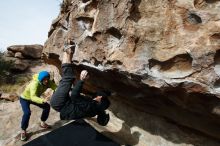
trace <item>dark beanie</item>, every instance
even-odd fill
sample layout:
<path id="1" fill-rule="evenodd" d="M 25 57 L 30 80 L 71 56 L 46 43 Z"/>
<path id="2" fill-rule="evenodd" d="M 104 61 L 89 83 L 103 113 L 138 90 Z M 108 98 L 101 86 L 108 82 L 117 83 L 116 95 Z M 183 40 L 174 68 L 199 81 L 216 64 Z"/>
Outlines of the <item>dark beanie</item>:
<path id="1" fill-rule="evenodd" d="M 38 80 L 41 82 L 42 82 L 44 78 L 50 78 L 50 76 L 49 72 L 45 71 L 41 71 L 38 76 Z"/>
<path id="2" fill-rule="evenodd" d="M 106 90 L 101 90 L 103 91 L 98 91 L 96 94 L 96 96 L 102 96 L 101 101 L 102 102 L 98 103 L 98 106 L 99 110 L 106 110 L 110 105 L 111 104 L 108 98 L 108 96 L 111 96 L 111 92 Z"/>

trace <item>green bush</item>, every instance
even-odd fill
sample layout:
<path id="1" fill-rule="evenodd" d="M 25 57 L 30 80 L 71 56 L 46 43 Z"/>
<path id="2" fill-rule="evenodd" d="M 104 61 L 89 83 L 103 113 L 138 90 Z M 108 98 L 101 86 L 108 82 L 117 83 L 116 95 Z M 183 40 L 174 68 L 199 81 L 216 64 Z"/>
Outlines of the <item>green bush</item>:
<path id="1" fill-rule="evenodd" d="M 4 58 L 3 53 L 0 52 L 0 92 L 9 93 L 15 93 L 27 83 L 32 79 L 32 74 L 30 73 L 19 73 L 11 72 L 11 68 L 13 67 L 14 63 L 15 62 L 10 61 L 6 61 Z"/>
<path id="2" fill-rule="evenodd" d="M 0 54 L 0 70 L 1 68 L 0 72 L 0 76 L 1 78 L 0 79 L 4 78 L 5 76 L 9 75 L 11 67 L 13 66 L 13 62 L 9 61 L 7 61 L 3 58 L 3 54 L 1 52 Z"/>

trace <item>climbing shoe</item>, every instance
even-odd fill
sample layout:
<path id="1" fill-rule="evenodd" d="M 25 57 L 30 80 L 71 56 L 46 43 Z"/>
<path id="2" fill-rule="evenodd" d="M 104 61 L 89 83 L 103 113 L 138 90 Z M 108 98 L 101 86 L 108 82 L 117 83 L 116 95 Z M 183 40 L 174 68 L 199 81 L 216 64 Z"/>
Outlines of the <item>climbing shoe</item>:
<path id="1" fill-rule="evenodd" d="M 22 141 L 26 141 L 27 139 L 27 133 L 25 132 L 21 132 L 20 137 L 21 142 Z"/>
<path id="2" fill-rule="evenodd" d="M 65 42 L 64 47 L 63 51 L 69 53 L 69 52 L 74 54 L 76 45 L 74 42 L 72 42 L 69 44 L 66 43 Z"/>
<path id="3" fill-rule="evenodd" d="M 40 127 L 44 129 L 50 129 L 51 127 L 51 126 L 45 123 L 40 123 Z"/>

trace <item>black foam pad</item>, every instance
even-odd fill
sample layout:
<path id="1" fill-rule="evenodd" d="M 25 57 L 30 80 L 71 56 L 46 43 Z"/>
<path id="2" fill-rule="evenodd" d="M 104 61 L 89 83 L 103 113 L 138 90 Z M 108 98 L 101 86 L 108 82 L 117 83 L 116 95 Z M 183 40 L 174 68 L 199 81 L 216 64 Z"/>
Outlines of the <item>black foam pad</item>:
<path id="1" fill-rule="evenodd" d="M 70 123 L 66 125 L 54 130 L 27 143 L 23 146 L 120 146 L 120 145 L 107 137 L 103 135 L 94 129 L 93 127 L 83 120 L 79 120 Z"/>

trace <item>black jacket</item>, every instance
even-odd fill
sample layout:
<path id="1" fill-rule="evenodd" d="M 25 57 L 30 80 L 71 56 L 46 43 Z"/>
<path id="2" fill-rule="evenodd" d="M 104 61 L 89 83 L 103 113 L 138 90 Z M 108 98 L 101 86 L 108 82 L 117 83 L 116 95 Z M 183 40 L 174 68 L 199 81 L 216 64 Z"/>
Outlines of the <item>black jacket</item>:
<path id="1" fill-rule="evenodd" d="M 92 117 L 96 115 L 97 114 L 97 110 L 96 108 L 98 103 L 91 98 L 89 97 L 80 95 L 81 91 L 82 92 L 84 81 L 81 81 L 81 80 L 77 82 L 75 86 L 72 90 L 70 97 L 70 99 L 69 99 L 61 110 L 60 113 L 60 118 L 63 119 L 69 120 L 72 119 L 78 119 L 86 117 Z"/>

